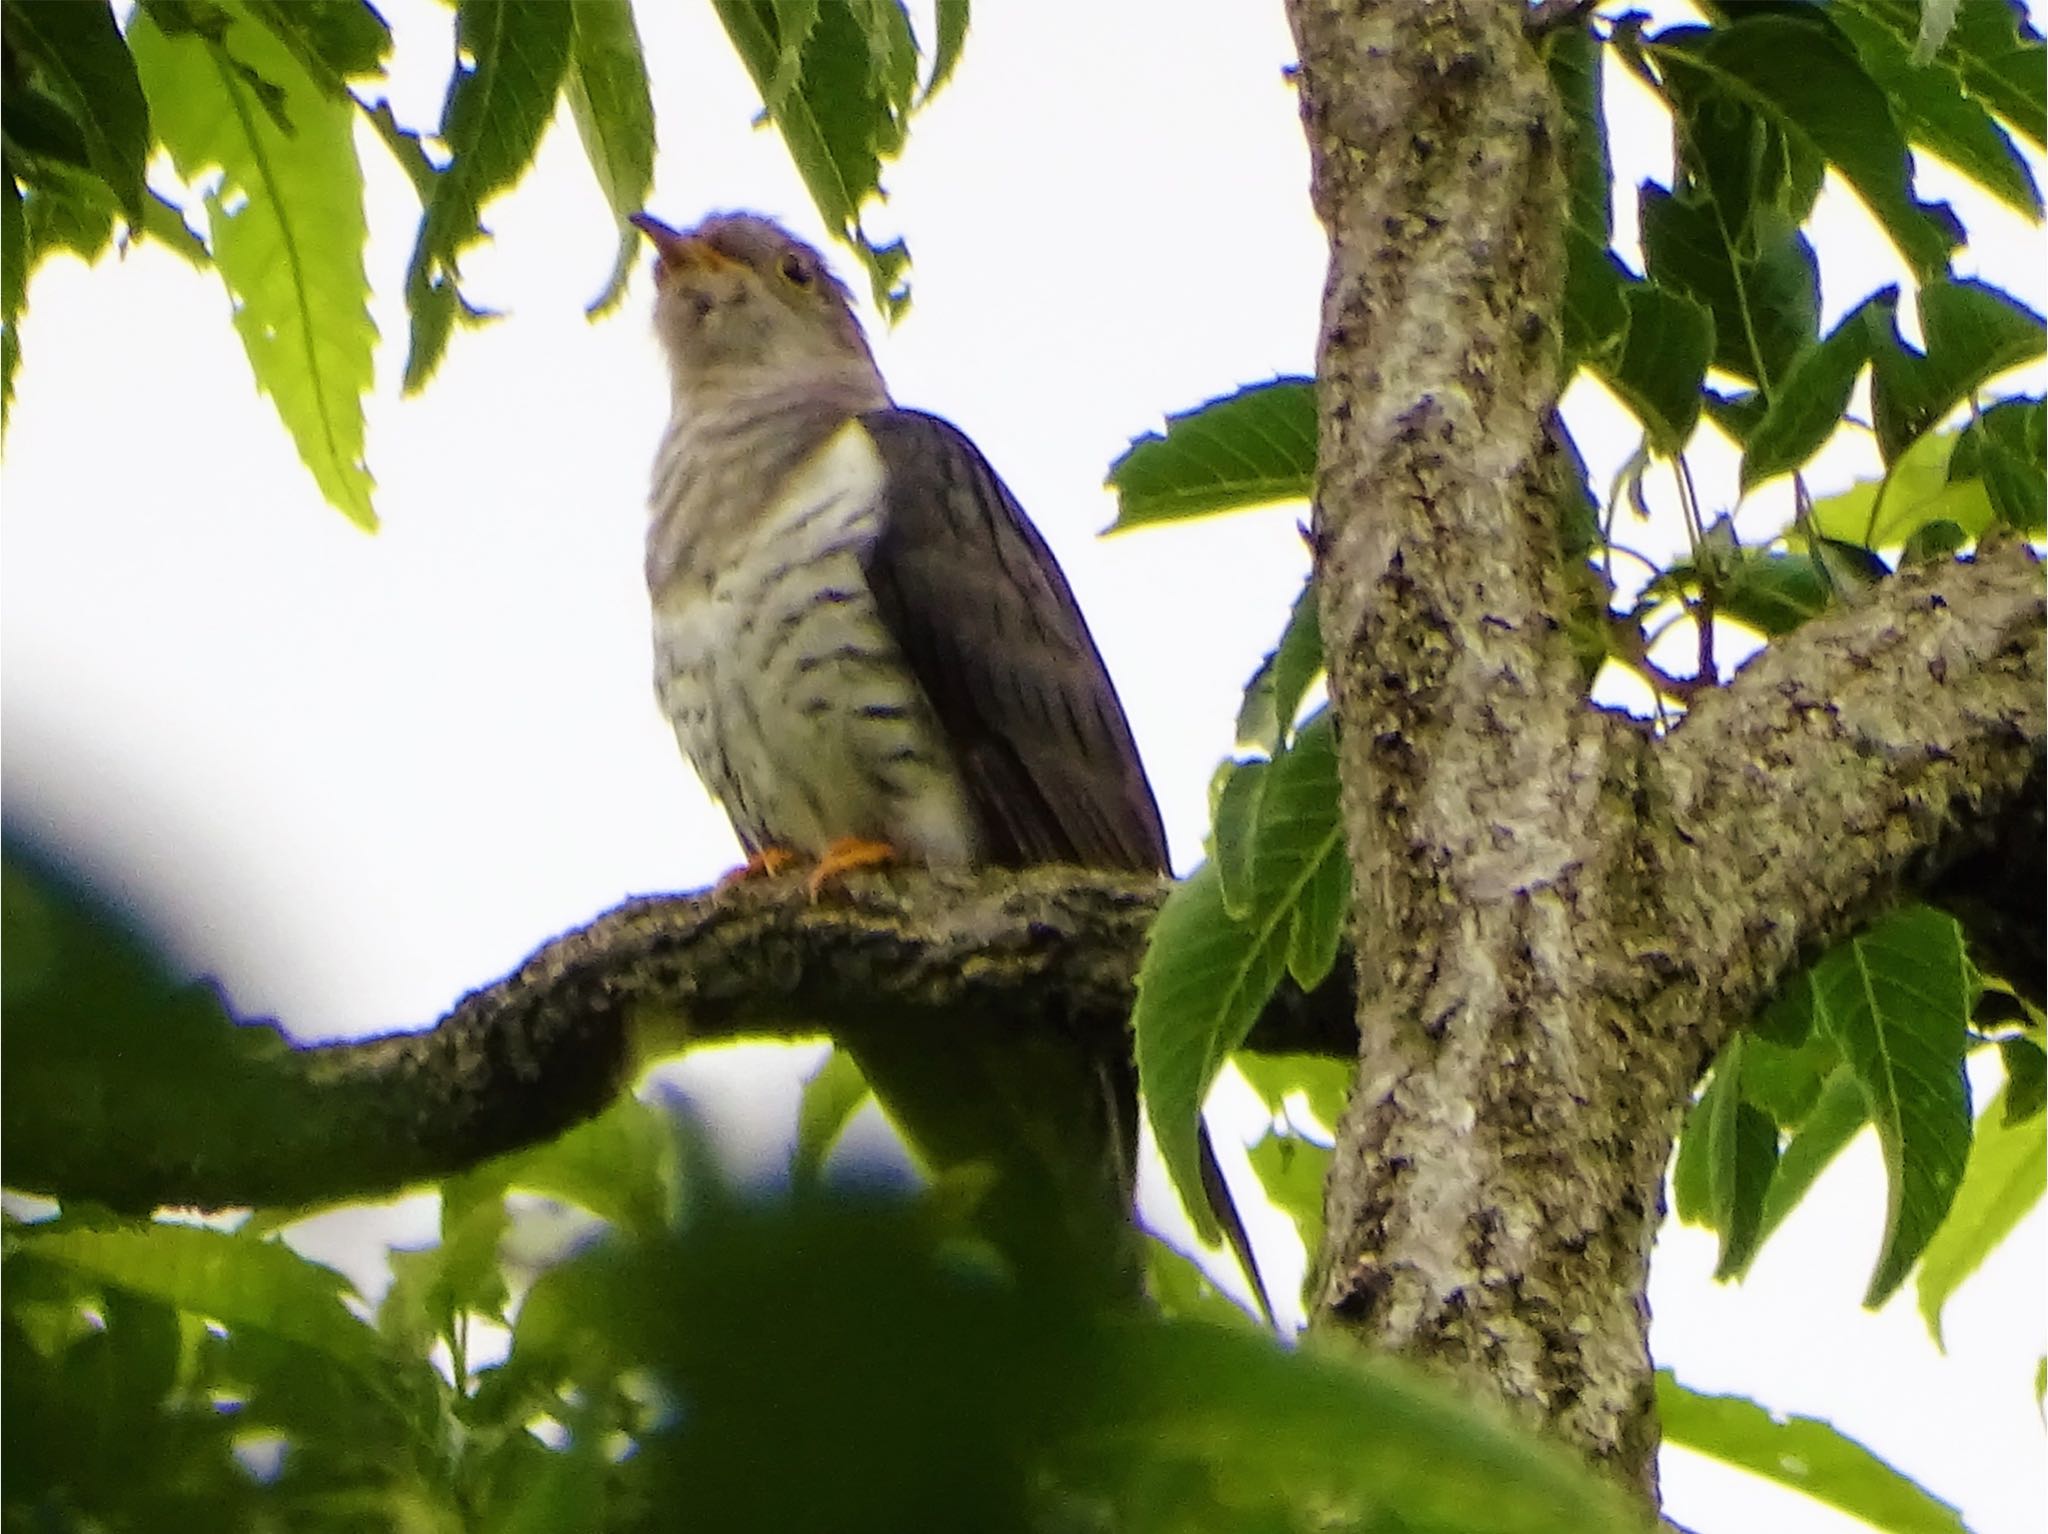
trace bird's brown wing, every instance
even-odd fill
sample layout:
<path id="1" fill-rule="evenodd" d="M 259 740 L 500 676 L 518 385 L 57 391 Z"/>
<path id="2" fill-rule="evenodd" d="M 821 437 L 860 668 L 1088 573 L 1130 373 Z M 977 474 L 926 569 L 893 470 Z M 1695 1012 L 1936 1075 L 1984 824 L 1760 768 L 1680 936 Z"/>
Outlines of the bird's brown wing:
<path id="1" fill-rule="evenodd" d="M 950 424 L 919 411 L 883 410 L 861 416 L 886 469 L 882 527 L 866 558 L 867 577 L 881 618 L 928 698 L 965 779 L 986 860 L 999 865 L 1070 862 L 1093 867 L 1164 871 L 1168 861 L 1161 822 L 1126 717 L 1065 578 L 1017 503 L 970 440 Z"/>

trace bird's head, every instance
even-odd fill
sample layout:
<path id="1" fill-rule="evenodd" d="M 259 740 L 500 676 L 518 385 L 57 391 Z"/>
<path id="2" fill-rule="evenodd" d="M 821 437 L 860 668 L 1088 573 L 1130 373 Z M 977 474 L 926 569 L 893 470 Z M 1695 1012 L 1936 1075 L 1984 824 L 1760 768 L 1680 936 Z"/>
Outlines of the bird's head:
<path id="1" fill-rule="evenodd" d="M 656 246 L 656 330 L 668 354 L 678 394 L 687 398 L 711 391 L 756 392 L 790 384 L 841 381 L 880 388 L 880 380 L 845 287 L 831 274 L 818 252 L 765 217 L 745 213 L 711 215 L 691 230 L 678 231 L 643 213 L 631 219 Z"/>

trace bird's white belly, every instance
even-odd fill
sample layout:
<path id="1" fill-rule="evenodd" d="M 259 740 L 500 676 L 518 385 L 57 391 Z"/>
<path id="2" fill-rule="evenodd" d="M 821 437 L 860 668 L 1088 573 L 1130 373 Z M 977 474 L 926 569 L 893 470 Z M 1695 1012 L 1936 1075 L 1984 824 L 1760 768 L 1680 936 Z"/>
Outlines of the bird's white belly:
<path id="1" fill-rule="evenodd" d="M 685 751 L 751 848 L 773 845 L 816 856 L 838 839 L 855 837 L 888 842 L 911 860 L 955 866 L 974 860 L 972 821 L 953 761 L 929 707 L 875 609 L 860 560 L 876 535 L 882 467 L 870 441 L 856 424 L 840 434 L 794 476 L 772 510 L 731 546 L 710 580 L 678 578 L 654 601 L 658 691 Z"/>

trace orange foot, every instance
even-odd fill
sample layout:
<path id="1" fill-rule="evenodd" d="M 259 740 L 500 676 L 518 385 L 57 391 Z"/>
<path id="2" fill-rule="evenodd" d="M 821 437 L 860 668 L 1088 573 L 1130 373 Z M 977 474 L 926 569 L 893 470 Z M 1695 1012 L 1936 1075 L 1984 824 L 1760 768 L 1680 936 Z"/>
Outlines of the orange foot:
<path id="1" fill-rule="evenodd" d="M 774 876 L 790 868 L 799 861 L 798 853 L 783 847 L 770 845 L 750 853 L 744 864 L 727 872 L 717 881 L 716 890 L 721 891 L 754 879 Z"/>
<path id="2" fill-rule="evenodd" d="M 890 843 L 857 837 L 845 837 L 834 841 L 805 880 L 811 899 L 815 902 L 827 884 L 844 873 L 885 865 L 898 860 L 899 852 Z"/>

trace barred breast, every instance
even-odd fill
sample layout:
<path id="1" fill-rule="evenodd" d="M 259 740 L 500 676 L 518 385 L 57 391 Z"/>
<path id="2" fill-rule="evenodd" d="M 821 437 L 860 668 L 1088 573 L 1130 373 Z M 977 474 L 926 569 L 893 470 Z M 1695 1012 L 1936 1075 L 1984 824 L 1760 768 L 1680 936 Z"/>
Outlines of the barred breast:
<path id="1" fill-rule="evenodd" d="M 943 866 L 970 864 L 976 851 L 972 814 L 931 708 L 878 614 L 861 562 L 881 531 L 883 464 L 866 430 L 851 421 L 788 475 L 767 512 L 732 531 L 719 548 L 714 568 L 680 573 L 653 592 L 657 692 L 685 752 L 751 851 L 773 845 L 816 857 L 835 841 L 852 836 L 891 843 L 908 860 Z"/>

